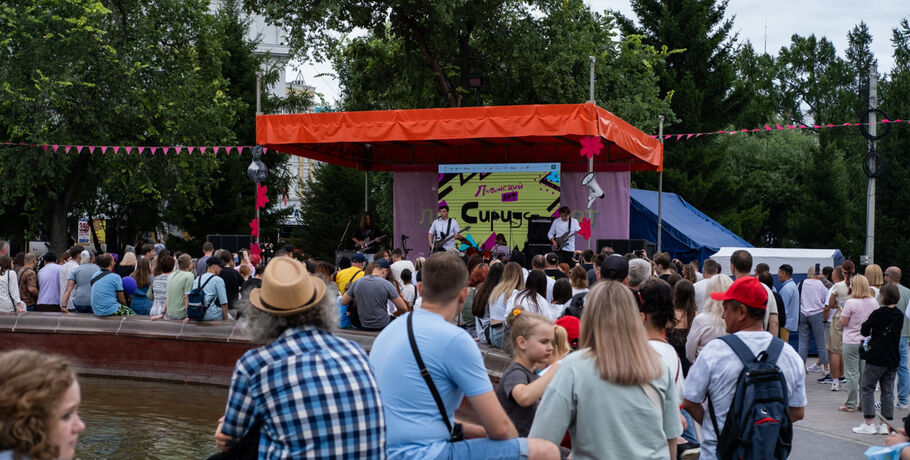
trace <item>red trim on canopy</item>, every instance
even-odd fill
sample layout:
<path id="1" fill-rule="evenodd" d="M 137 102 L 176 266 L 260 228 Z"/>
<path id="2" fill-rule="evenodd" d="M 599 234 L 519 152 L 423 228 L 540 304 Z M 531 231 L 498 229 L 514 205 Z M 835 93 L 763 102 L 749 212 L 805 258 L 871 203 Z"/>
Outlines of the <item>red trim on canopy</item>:
<path id="1" fill-rule="evenodd" d="M 356 112 L 318 113 L 257 116 L 257 143 L 274 150 L 359 169 L 386 171 L 396 170 L 435 171 L 439 164 L 474 163 L 512 163 L 559 162 L 565 171 L 587 171 L 587 159 L 580 155 L 580 139 L 586 136 L 600 136 L 606 146 L 594 160 L 595 171 L 658 171 L 662 169 L 662 144 L 608 111 L 589 103 L 581 104 L 474 107 Z"/>

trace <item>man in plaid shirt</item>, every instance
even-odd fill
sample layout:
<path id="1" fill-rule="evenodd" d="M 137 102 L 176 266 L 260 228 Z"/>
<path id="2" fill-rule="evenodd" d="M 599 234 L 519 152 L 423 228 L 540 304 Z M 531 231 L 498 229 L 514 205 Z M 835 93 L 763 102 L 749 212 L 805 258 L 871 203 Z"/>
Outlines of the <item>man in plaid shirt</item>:
<path id="1" fill-rule="evenodd" d="M 257 457 L 267 459 L 384 459 L 386 446 L 384 416 L 378 390 L 364 350 L 356 343 L 337 337 L 328 332 L 335 323 L 336 296 L 326 293 L 325 282 L 308 274 L 305 266 L 290 258 L 275 258 L 270 261 L 263 274 L 262 287 L 251 290 L 249 301 L 240 301 L 247 333 L 256 341 L 272 341 L 268 345 L 248 351 L 237 363 L 232 379 L 226 412 L 215 435 L 217 448 L 225 452 L 257 423 L 261 423 Z"/>

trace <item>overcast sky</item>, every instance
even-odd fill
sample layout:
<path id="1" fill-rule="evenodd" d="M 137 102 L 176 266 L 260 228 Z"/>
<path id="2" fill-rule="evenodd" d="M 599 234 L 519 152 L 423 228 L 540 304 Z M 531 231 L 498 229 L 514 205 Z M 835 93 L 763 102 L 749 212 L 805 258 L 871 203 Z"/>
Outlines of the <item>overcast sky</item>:
<path id="1" fill-rule="evenodd" d="M 866 21 L 873 36 L 873 52 L 878 60 L 880 73 L 889 73 L 893 65 L 891 41 L 892 29 L 897 27 L 901 18 L 910 16 L 910 2 L 903 0 L 888 0 L 868 3 L 855 0 L 798 0 L 730 0 L 727 11 L 728 18 L 734 16 L 734 31 L 738 32 L 741 41 L 750 40 L 758 53 L 764 50 L 766 39 L 768 53 L 776 56 L 780 48 L 789 45 L 792 34 L 824 36 L 834 43 L 839 55 L 843 57 L 847 41 L 847 33 L 861 21 Z M 337 82 L 330 76 L 315 76 L 322 73 L 333 74 L 330 64 L 323 63 L 300 66 L 307 83 L 315 87 L 332 105 L 341 97 Z M 585 0 L 595 10 L 614 9 L 631 18 L 636 18 L 628 0 Z M 288 78 L 292 79 L 297 72 L 289 72 Z"/>

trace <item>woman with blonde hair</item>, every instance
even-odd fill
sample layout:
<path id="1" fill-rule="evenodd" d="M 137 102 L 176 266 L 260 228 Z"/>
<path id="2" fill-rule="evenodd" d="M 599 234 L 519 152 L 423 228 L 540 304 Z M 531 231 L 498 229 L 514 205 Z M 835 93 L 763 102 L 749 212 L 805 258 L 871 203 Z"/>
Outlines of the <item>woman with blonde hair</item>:
<path id="1" fill-rule="evenodd" d="M 879 300 L 880 289 L 884 284 L 883 272 L 880 266 L 876 264 L 869 264 L 865 270 L 864 275 L 868 281 L 869 285 L 873 292 L 873 297 Z"/>
<path id="2" fill-rule="evenodd" d="M 0 415 L 0 458 L 27 458 L 31 460 L 69 460 L 75 456 L 74 450 L 80 433 L 85 427 L 78 414 L 80 399 L 80 389 L 75 373 L 69 363 L 59 356 L 48 355 L 29 350 L 17 350 L 0 353 Z"/>
<path id="3" fill-rule="evenodd" d="M 848 412 L 855 412 L 858 406 L 859 388 L 859 382 L 864 366 L 864 361 L 860 357 L 859 351 L 864 338 L 861 332 L 861 326 L 879 306 L 868 280 L 864 275 L 857 275 L 852 278 L 851 298 L 845 302 L 839 321 L 843 329 L 843 339 L 842 352 L 847 390 L 847 400 L 838 410 Z"/>
<path id="4" fill-rule="evenodd" d="M 676 440 L 683 432 L 679 417 L 677 392 L 668 368 L 649 344 L 638 308 L 630 290 L 618 282 L 604 281 L 596 284 L 587 297 L 581 321 L 580 349 L 564 358 L 557 373 L 546 389 L 528 437 L 541 438 L 558 444 L 568 429 L 572 442 L 572 458 L 579 460 L 601 458 L 608 452 L 612 458 L 661 459 L 676 458 Z"/>
<path id="5" fill-rule="evenodd" d="M 130 276 L 134 272 L 136 268 L 137 260 L 136 255 L 132 252 L 125 252 L 122 260 L 117 264 L 115 268 L 115 272 L 122 277 Z"/>
<path id="6" fill-rule="evenodd" d="M 505 267 L 501 278 L 498 284 L 494 286 L 489 296 L 490 334 L 490 340 L 491 344 L 499 348 L 503 347 L 504 324 L 509 307 L 508 302 L 512 295 L 519 291 L 524 289 L 524 276 L 520 265 L 514 262 L 509 262 Z"/>
<path id="7" fill-rule="evenodd" d="M 703 310 L 695 316 L 692 322 L 686 339 L 685 348 L 686 357 L 690 362 L 694 363 L 698 355 L 707 343 L 716 338 L 726 334 L 726 325 L 723 318 L 723 305 L 721 301 L 711 299 L 710 293 L 719 292 L 725 292 L 733 282 L 729 276 L 722 274 L 717 274 L 712 277 L 708 285 L 708 292 L 705 297 L 706 301 Z"/>

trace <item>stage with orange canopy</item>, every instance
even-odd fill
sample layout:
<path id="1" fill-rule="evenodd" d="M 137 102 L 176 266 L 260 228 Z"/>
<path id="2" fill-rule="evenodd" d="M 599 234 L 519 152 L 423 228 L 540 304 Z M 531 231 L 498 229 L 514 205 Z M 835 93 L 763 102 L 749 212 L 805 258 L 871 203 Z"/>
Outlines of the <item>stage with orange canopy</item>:
<path id="1" fill-rule="evenodd" d="M 439 164 L 476 163 L 518 163 L 559 162 L 565 171 L 588 171 L 588 159 L 580 154 L 582 137 L 594 136 L 602 139 L 603 149 L 594 158 L 594 171 L 658 171 L 662 169 L 662 144 L 610 112 L 591 103 L 580 104 L 503 106 L 273 115 L 257 116 L 257 143 L 269 149 L 363 170 L 380 171 L 435 171 Z"/>

